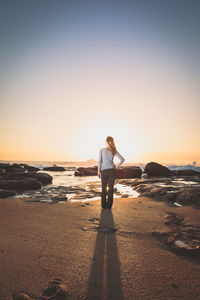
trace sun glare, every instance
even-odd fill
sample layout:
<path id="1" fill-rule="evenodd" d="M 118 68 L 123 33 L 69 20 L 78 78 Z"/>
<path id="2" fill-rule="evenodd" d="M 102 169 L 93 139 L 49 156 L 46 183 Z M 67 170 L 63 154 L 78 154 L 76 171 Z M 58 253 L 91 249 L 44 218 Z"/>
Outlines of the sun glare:
<path id="1" fill-rule="evenodd" d="M 98 159 L 99 150 L 101 147 L 105 147 L 105 140 L 108 135 L 112 136 L 114 138 L 117 150 L 123 155 L 126 161 L 130 161 L 139 156 L 141 149 L 141 136 L 139 136 L 138 131 L 131 128 L 130 124 L 127 124 L 127 121 L 122 122 L 115 118 L 103 119 L 99 118 L 89 122 L 77 130 L 75 137 L 73 141 L 74 149 L 74 155 L 76 155 L 78 160 L 86 160 L 91 158 Z"/>

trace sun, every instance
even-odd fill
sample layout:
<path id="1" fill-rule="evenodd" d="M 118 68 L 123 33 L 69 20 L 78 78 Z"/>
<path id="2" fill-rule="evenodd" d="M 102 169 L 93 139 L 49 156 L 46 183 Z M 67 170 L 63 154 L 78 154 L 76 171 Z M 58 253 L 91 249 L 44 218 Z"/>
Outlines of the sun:
<path id="1" fill-rule="evenodd" d="M 87 160 L 91 158 L 98 160 L 99 149 L 102 147 L 105 147 L 105 141 L 108 134 L 114 138 L 115 144 L 117 149 L 125 159 L 127 161 L 131 161 L 138 157 L 141 151 L 141 134 L 140 136 L 137 129 L 136 131 L 132 128 L 127 120 L 120 120 L 117 118 L 101 119 L 94 118 L 86 123 L 80 125 L 82 127 L 76 128 L 74 136 L 73 145 L 73 155 L 77 157 L 77 160 Z"/>

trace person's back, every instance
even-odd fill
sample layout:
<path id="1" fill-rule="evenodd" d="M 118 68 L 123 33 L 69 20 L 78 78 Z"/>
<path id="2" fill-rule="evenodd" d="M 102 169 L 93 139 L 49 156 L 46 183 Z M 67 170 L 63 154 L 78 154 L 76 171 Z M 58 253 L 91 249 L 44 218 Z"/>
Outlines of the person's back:
<path id="1" fill-rule="evenodd" d="M 119 158 L 120 160 L 120 161 L 117 166 L 118 168 L 125 160 L 122 156 L 118 151 L 113 156 L 111 152 L 107 147 L 104 147 L 100 149 L 99 156 L 98 165 L 98 169 L 102 171 L 102 170 L 114 168 L 114 165 L 113 160 L 115 156 Z"/>
<path id="2" fill-rule="evenodd" d="M 113 204 L 113 188 L 115 180 L 116 172 L 116 168 L 120 166 L 125 160 L 117 150 L 114 141 L 113 137 L 107 135 L 106 139 L 105 144 L 106 142 L 106 147 L 100 149 L 99 153 L 98 164 L 98 177 L 101 178 L 102 186 L 101 200 L 101 204 L 102 208 L 106 208 L 111 209 L 111 208 Z M 120 161 L 116 166 L 113 162 L 113 160 L 116 155 L 120 160 Z M 108 194 L 107 191 L 107 185 L 108 187 Z"/>

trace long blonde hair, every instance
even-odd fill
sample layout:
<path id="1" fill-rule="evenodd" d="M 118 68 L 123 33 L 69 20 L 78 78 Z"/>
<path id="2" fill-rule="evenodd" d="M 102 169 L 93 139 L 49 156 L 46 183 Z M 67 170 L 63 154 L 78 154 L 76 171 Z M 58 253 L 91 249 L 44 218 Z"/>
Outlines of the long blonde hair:
<path id="1" fill-rule="evenodd" d="M 117 151 L 114 141 L 113 137 L 111 136 L 107 136 L 106 139 L 107 142 L 113 155 L 114 156 Z"/>

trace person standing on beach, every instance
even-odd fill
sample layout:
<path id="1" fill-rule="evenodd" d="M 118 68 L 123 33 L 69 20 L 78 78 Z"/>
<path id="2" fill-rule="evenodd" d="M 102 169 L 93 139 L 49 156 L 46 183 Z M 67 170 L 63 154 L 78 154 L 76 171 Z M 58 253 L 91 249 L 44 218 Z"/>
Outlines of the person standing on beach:
<path id="1" fill-rule="evenodd" d="M 109 136 L 107 136 L 105 141 L 106 147 L 100 149 L 99 153 L 98 166 L 98 177 L 101 178 L 102 186 L 101 200 L 101 204 L 102 208 L 107 208 L 111 209 L 111 208 L 113 204 L 113 188 L 115 180 L 116 172 L 116 168 L 118 168 L 125 160 L 123 156 L 117 151 L 114 141 L 113 137 Z M 116 156 L 120 159 L 119 163 L 115 165 L 113 162 L 114 156 Z M 107 185 L 108 187 L 108 198 L 106 202 L 106 197 Z"/>

